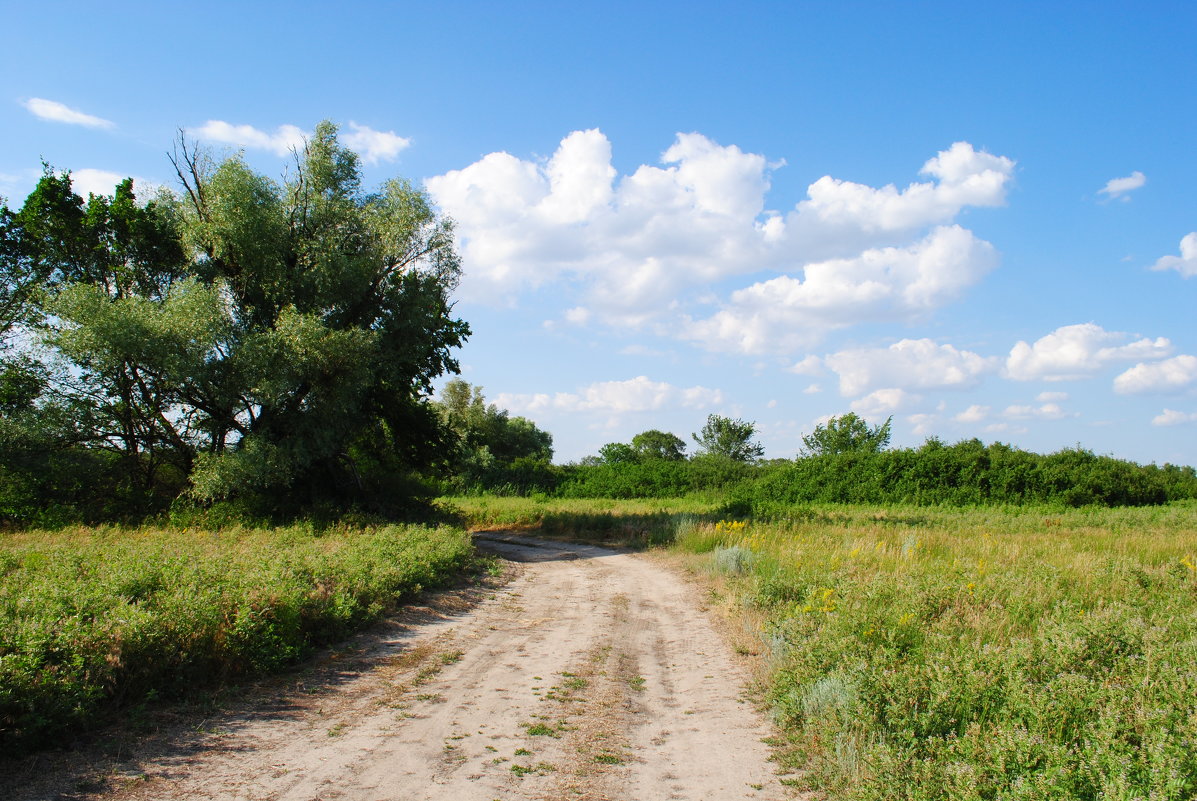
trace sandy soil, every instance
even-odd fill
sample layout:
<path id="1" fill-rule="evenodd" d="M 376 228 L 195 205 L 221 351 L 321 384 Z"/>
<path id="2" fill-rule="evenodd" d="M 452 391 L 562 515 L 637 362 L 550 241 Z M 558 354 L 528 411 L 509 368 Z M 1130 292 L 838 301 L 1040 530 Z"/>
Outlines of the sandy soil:
<path id="1" fill-rule="evenodd" d="M 417 610 L 325 660 L 320 670 L 266 685 L 240 706 L 157 738 L 157 746 L 132 746 L 113 760 L 101 782 L 76 780 L 64 790 L 33 767 L 24 790 L 13 788 L 14 798 L 135 800 L 232 799 L 283 801 L 491 801 L 495 799 L 564 799 L 640 801 L 663 799 L 780 799 L 789 797 L 762 741 L 771 733 L 742 693 L 744 674 L 702 610 L 697 590 L 665 567 L 633 554 L 493 532 L 479 535 L 479 544 L 514 564 L 512 581 L 479 595 L 466 608 Z"/>

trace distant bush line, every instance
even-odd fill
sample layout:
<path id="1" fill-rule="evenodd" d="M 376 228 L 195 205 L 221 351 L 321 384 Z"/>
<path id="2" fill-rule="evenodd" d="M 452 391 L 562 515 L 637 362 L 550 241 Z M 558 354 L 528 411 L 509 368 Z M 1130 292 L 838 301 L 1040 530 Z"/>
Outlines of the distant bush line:
<path id="1" fill-rule="evenodd" d="M 702 494 L 724 496 L 729 513 L 768 515 L 772 509 L 803 503 L 908 504 L 965 506 L 970 505 L 1144 506 L 1197 497 L 1197 471 L 1189 466 L 1138 464 L 1075 447 L 1044 455 L 996 443 L 986 445 L 975 439 L 949 445 L 933 439 L 916 448 L 830 454 L 748 463 L 710 455 L 681 460 L 651 459 L 629 462 L 552 465 L 543 462 L 517 465 L 507 470 L 497 470 L 472 486 L 446 485 L 444 491 L 518 495 L 541 494 L 561 498 L 663 498 Z"/>

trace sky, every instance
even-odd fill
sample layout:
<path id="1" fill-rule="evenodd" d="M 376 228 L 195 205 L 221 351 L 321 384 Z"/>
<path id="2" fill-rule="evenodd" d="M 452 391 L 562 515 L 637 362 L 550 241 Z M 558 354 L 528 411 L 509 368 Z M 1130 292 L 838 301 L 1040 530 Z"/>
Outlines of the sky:
<path id="1" fill-rule="evenodd" d="M 19 207 L 46 163 L 72 173 L 77 191 L 109 193 L 120 178 L 174 187 L 168 154 L 180 131 L 220 155 L 241 150 L 258 171 L 281 178 L 296 144 L 323 118 L 340 124 L 342 141 L 360 154 L 367 186 L 400 176 L 422 186 L 455 227 L 464 270 L 453 308 L 474 330 L 459 356 L 464 380 L 482 387 L 487 399 L 553 433 L 557 462 L 576 460 L 650 428 L 690 439 L 712 413 L 753 421 L 767 457 L 794 457 L 814 425 L 851 410 L 877 424 L 891 417 L 894 446 L 979 438 L 1045 453 L 1076 446 L 1141 462 L 1197 464 L 1197 45 L 1197 4 L 1177 3 L 742 2 L 464 3 L 19 3 L 0 0 L 0 48 L 8 75 L 0 105 L 0 195 Z"/>

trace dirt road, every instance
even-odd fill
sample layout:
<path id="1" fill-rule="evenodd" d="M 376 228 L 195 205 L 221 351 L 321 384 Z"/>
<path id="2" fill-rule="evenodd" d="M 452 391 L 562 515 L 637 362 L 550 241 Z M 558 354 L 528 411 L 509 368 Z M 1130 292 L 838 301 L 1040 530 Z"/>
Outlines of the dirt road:
<path id="1" fill-rule="evenodd" d="M 319 688 L 291 688 L 210 723 L 186 743 L 137 763 L 127 780 L 109 780 L 105 799 L 269 799 L 273 801 L 491 801 L 495 799 L 603 799 L 641 801 L 664 799 L 779 799 L 787 797 L 761 740 L 770 734 L 751 705 L 740 697 L 744 677 L 698 605 L 696 590 L 668 570 L 643 557 L 590 546 L 555 543 L 492 532 L 480 536 L 480 545 L 517 564 L 515 578 L 460 614 L 438 615 L 376 635 L 358 654 L 347 654 L 334 682 Z"/>

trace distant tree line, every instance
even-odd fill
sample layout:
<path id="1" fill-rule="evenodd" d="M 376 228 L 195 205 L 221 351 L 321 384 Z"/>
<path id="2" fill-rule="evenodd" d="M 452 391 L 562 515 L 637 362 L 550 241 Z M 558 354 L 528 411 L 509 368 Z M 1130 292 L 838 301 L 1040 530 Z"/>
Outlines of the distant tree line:
<path id="1" fill-rule="evenodd" d="M 793 459 L 763 460 L 753 423 L 711 414 L 701 431 L 692 435 L 698 451 L 687 456 L 685 440 L 659 429 L 642 432 L 626 443 L 609 443 L 577 463 L 557 466 L 542 464 L 536 472 L 523 471 L 518 481 L 499 471 L 500 483 L 462 482 L 466 490 L 519 493 L 539 492 L 560 497 L 617 498 L 675 497 L 698 493 L 724 498 L 728 513 L 768 515 L 793 505 L 812 502 L 894 504 L 1034 504 L 1122 506 L 1158 504 L 1197 496 L 1197 474 L 1192 467 L 1141 465 L 1075 448 L 1044 455 L 974 439 L 948 445 L 933 437 L 917 448 L 889 449 L 892 419 L 873 426 L 852 412 L 820 422 L 803 440 L 803 450 Z"/>

